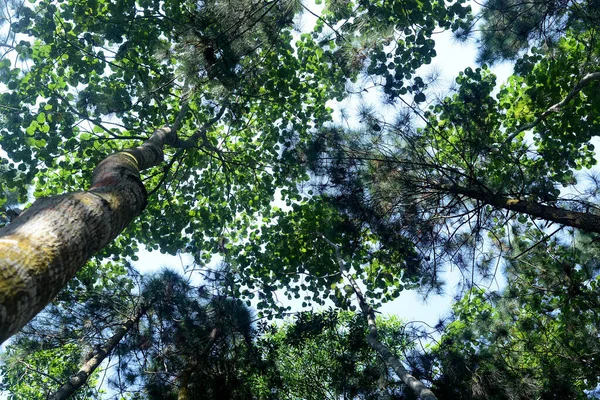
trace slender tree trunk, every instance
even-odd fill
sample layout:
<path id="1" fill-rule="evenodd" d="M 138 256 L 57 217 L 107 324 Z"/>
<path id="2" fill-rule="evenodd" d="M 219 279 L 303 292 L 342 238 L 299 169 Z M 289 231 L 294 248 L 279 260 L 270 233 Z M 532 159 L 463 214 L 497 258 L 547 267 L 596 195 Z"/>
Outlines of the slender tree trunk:
<path id="1" fill-rule="evenodd" d="M 123 324 L 117 328 L 114 334 L 108 339 L 104 345 L 97 350 L 95 350 L 93 355 L 85 362 L 78 372 L 69 379 L 69 381 L 59 388 L 54 394 L 49 397 L 49 400 L 63 400 L 67 399 L 76 391 L 85 384 L 89 377 L 110 354 L 123 338 L 140 319 L 145 312 L 145 307 L 139 307 L 134 316 L 129 319 Z"/>
<path id="2" fill-rule="evenodd" d="M 437 399 L 433 392 L 420 381 L 410 374 L 406 368 L 401 363 L 396 355 L 392 353 L 388 347 L 377 339 L 377 328 L 375 322 L 375 314 L 373 309 L 365 303 L 363 298 L 359 297 L 359 301 L 362 312 L 368 322 L 369 332 L 366 338 L 369 346 L 375 350 L 387 365 L 391 367 L 401 380 L 422 400 L 435 400 Z M 355 283 L 354 281 L 353 288 Z"/>
<path id="3" fill-rule="evenodd" d="M 138 171 L 160 164 L 163 159 L 163 145 L 177 142 L 176 133 L 167 127 L 158 130 L 140 146 L 111 155 L 101 162 L 94 171 L 91 188 L 87 191 L 39 199 L 8 226 L 0 230 L 0 343 L 15 333 L 47 305 L 93 254 L 101 249 L 116 237 L 146 207 L 147 195 Z"/>
<path id="4" fill-rule="evenodd" d="M 375 317 L 375 313 L 372 307 L 368 305 L 360 288 L 357 283 L 351 275 L 347 273 L 344 262 L 339 253 L 339 247 L 323 235 L 318 233 L 330 246 L 334 247 L 338 264 L 342 275 L 348 279 L 358 300 L 362 312 L 368 323 L 369 331 L 366 339 L 369 346 L 375 350 L 388 366 L 392 368 L 404 384 L 410 388 L 416 396 L 423 400 L 438 400 L 432 391 L 421 382 L 409 373 L 399 360 L 397 356 L 392 353 L 387 346 L 378 340 L 377 335 L 377 329 Z"/>
<path id="5" fill-rule="evenodd" d="M 191 375 L 191 368 L 187 367 L 181 374 L 178 379 L 179 381 L 179 386 L 177 400 L 189 400 L 189 382 Z"/>
<path id="6" fill-rule="evenodd" d="M 466 196 L 492 206 L 522 213 L 545 220 L 591 232 L 600 233 L 600 215 L 593 214 L 585 212 L 572 211 L 559 207 L 545 205 L 535 201 L 515 199 L 491 194 L 476 190 L 455 186 L 443 188 L 450 193 Z"/>

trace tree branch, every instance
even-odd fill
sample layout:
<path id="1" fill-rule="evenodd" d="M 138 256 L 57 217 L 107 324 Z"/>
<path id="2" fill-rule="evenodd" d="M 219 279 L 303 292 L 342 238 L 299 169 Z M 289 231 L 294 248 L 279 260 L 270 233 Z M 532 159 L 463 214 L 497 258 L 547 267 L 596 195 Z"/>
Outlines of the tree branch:
<path id="1" fill-rule="evenodd" d="M 555 104 L 542 113 L 536 120 L 523 126 L 513 133 L 506 139 L 505 143 L 509 143 L 521 132 L 531 129 L 536 126 L 548 117 L 552 113 L 558 112 L 574 98 L 585 86 L 594 81 L 600 80 L 600 72 L 594 72 L 587 75 L 579 81 L 563 100 Z"/>
<path id="2" fill-rule="evenodd" d="M 184 140 L 178 138 L 175 143 L 171 144 L 172 147 L 182 149 L 187 149 L 197 147 L 199 139 L 202 139 L 203 144 L 212 149 L 214 148 L 208 143 L 206 136 L 207 131 L 210 127 L 220 120 L 227 108 L 226 104 L 221 107 L 219 111 L 213 118 L 208 121 L 200 128 L 189 138 Z M 174 127 L 178 128 L 179 119 L 186 112 L 182 112 L 187 106 L 187 102 L 182 108 L 175 122 Z"/>
<path id="3" fill-rule="evenodd" d="M 89 377 L 110 354 L 134 325 L 142 316 L 145 312 L 144 306 L 138 308 L 134 315 L 123 324 L 117 328 L 114 334 L 106 341 L 104 345 L 97 349 L 94 353 L 83 365 L 78 372 L 74 375 L 53 394 L 48 398 L 51 400 L 65 400 L 86 383 Z"/>
<path id="4" fill-rule="evenodd" d="M 19 359 L 17 362 L 25 366 L 27 370 L 28 370 L 41 375 L 48 378 L 56 383 L 60 384 L 63 382 L 61 382 L 56 378 L 46 373 L 35 368 L 29 364 L 24 361 Z"/>

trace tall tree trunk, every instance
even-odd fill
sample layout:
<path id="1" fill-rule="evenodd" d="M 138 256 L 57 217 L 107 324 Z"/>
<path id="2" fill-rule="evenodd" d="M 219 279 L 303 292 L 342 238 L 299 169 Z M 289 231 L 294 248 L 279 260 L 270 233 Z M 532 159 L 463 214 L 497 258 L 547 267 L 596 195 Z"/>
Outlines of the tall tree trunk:
<path id="1" fill-rule="evenodd" d="M 405 385 L 411 389 L 416 396 L 423 400 L 438 400 L 432 391 L 428 388 L 420 381 L 410 374 L 395 355 L 391 352 L 387 346 L 378 340 L 377 335 L 377 329 L 375 317 L 375 313 L 372 307 L 368 305 L 360 288 L 352 276 L 346 272 L 345 264 L 340 255 L 338 245 L 326 238 L 322 233 L 318 234 L 330 245 L 334 248 L 341 275 L 348 279 L 359 302 L 360 308 L 368 323 L 369 332 L 367 336 L 367 342 L 372 349 L 376 351 L 386 364 L 391 367 Z"/>
<path id="2" fill-rule="evenodd" d="M 600 233 L 600 215 L 593 214 L 586 212 L 571 211 L 560 207 L 545 205 L 535 201 L 509 198 L 495 195 L 478 190 L 464 188 L 457 186 L 452 186 L 442 189 L 448 192 L 454 194 L 462 195 L 495 207 L 514 211 L 534 217 L 583 230 L 589 232 Z"/>
<path id="3" fill-rule="evenodd" d="M 189 358 L 185 368 L 178 378 L 178 385 L 177 400 L 188 400 L 190 394 L 189 387 L 189 383 L 193 373 L 197 367 L 199 357 L 204 355 L 210 351 L 221 331 L 218 327 L 214 327 L 211 331 L 208 342 L 204 350 L 197 356 L 198 358 L 189 360 Z"/>
<path id="4" fill-rule="evenodd" d="M 146 206 L 147 194 L 139 175 L 141 170 L 160 164 L 163 159 L 163 145 L 177 143 L 175 132 L 165 127 L 154 132 L 152 136 L 140 146 L 111 155 L 101 162 L 94 171 L 90 189 L 86 191 L 39 199 L 8 226 L 0 230 L 0 343 L 15 333 L 47 305 L 93 254 L 101 249 L 116 237 Z"/>
<path id="5" fill-rule="evenodd" d="M 49 397 L 49 400 L 63 400 L 67 399 L 77 390 L 84 385 L 89 377 L 110 354 L 123 338 L 140 319 L 145 312 L 145 307 L 140 307 L 135 313 L 135 315 L 130 318 L 123 324 L 117 328 L 115 332 L 106 342 L 102 347 L 94 351 L 93 355 L 85 362 L 78 372 L 69 379 L 69 381 L 59 388 L 54 394 Z"/>
<path id="6" fill-rule="evenodd" d="M 192 372 L 190 368 L 186 367 L 179 377 L 178 379 L 179 383 L 179 387 L 177 395 L 177 400 L 189 400 L 189 382 Z"/>

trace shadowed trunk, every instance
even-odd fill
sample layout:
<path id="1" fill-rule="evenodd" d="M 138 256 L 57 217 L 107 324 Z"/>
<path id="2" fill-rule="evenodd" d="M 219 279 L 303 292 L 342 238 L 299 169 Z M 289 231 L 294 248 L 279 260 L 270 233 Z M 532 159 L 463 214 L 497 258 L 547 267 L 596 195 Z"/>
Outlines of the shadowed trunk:
<path id="1" fill-rule="evenodd" d="M 188 367 L 183 371 L 179 377 L 179 387 L 177 395 L 177 400 L 189 400 L 189 382 L 191 375 L 192 370 Z"/>
<path id="2" fill-rule="evenodd" d="M 141 170 L 160 164 L 163 160 L 163 145 L 176 143 L 176 134 L 166 127 L 154 132 L 152 136 L 140 146 L 110 155 L 98 165 L 94 171 L 90 189 L 86 191 L 39 199 L 8 226 L 0 230 L 0 343 L 15 333 L 47 305 L 93 254 L 108 244 L 146 207 L 147 194 L 139 175 Z"/>

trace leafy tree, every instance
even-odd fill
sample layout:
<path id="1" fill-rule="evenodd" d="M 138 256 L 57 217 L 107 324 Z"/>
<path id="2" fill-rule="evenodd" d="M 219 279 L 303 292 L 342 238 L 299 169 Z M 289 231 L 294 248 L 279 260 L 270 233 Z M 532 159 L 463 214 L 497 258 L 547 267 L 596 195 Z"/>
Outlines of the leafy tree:
<path id="1" fill-rule="evenodd" d="M 278 305 L 277 289 L 281 289 L 288 299 L 300 299 L 303 293 L 303 307 L 312 303 L 325 304 L 325 300 L 331 300 L 338 308 L 354 310 L 356 306 L 351 304 L 353 294 L 357 297 L 362 316 L 369 327 L 369 332 L 365 337 L 368 344 L 415 394 L 423 399 L 435 399 L 434 395 L 420 382 L 411 376 L 395 355 L 378 338 L 374 307 L 397 297 L 405 285 L 412 285 L 419 275 L 411 275 L 411 268 L 419 266 L 410 243 L 399 241 L 388 247 L 383 247 L 370 230 L 355 223 L 326 202 L 326 198 L 320 199 L 315 198 L 306 204 L 292 206 L 292 210 L 278 214 L 278 224 L 262 227 L 261 234 L 268 240 L 264 251 L 254 243 L 235 250 L 241 255 L 233 266 L 243 274 L 247 271 L 259 271 L 253 278 L 242 280 L 252 284 L 238 289 L 243 295 L 253 298 L 258 293 L 258 306 L 261 310 L 260 316 L 266 314 L 275 307 L 284 310 L 288 307 Z M 271 270 L 265 267 L 279 262 L 284 273 L 290 276 L 285 282 L 273 281 Z M 307 244 L 298 250 L 291 248 L 286 244 L 295 240 Z M 364 295 L 358 281 L 366 287 Z"/>
<path id="2" fill-rule="evenodd" d="M 133 393 L 138 397 L 152 399 L 251 399 L 250 385 L 253 368 L 261 362 L 252 342 L 255 334 L 253 315 L 240 301 L 206 291 L 205 285 L 199 288 L 191 286 L 179 275 L 166 271 L 147 285 L 146 289 L 149 296 L 156 296 L 157 300 L 137 327 L 135 334 L 128 337 L 120 351 L 116 375 L 111 381 L 121 393 Z M 144 389 L 138 393 L 133 390 L 139 385 Z"/>
<path id="3" fill-rule="evenodd" d="M 594 65 L 578 55 L 584 50 L 567 34 L 559 43 L 555 58 L 525 56 L 516 66 L 522 75 L 515 75 L 494 97 L 495 77 L 486 68 L 467 69 L 458 76 L 455 93 L 431 104 L 427 111 L 413 110 L 424 124 L 419 127 L 411 123 L 410 116 L 398 111 L 397 121 L 388 121 L 375 111 L 365 109 L 362 115 L 364 129 L 355 131 L 334 127 L 321 130 L 305 148 L 306 158 L 312 170 L 325 183 L 316 185 L 319 192 L 325 194 L 338 209 L 371 229 L 382 243 L 401 240 L 414 243 L 434 287 L 447 261 L 459 265 L 479 265 L 483 274 L 492 259 L 480 250 L 488 232 L 496 243 L 505 235 L 507 224 L 539 219 L 596 233 L 599 225 L 595 182 L 583 191 L 577 189 L 561 194 L 560 188 L 578 184 L 573 169 L 591 168 L 595 164 L 594 147 L 589 141 L 596 135 L 596 119 L 583 116 L 593 112 L 599 103 L 593 88 L 594 74 L 586 72 Z M 594 40 L 590 40 L 588 50 L 597 53 Z M 525 140 L 525 132 L 532 130 L 533 140 Z M 551 71 L 557 79 L 542 75 Z M 577 75 L 567 72 L 578 69 Z M 584 76 L 580 82 L 575 76 Z"/>
<path id="4" fill-rule="evenodd" d="M 397 381 L 391 375 L 388 369 L 377 357 L 365 340 L 367 329 L 364 318 L 359 314 L 330 310 L 316 314 L 308 312 L 298 314 L 293 320 L 280 327 L 272 324 L 267 330 L 267 334 L 259 338 L 258 344 L 264 358 L 273 363 L 269 369 L 270 375 L 263 376 L 266 380 L 260 381 L 258 389 L 263 388 L 266 398 L 331 399 L 347 398 L 382 399 L 399 398 L 402 389 Z M 382 339 L 398 353 L 406 351 L 411 346 L 403 339 L 403 324 L 394 317 L 388 319 L 380 318 L 379 322 Z"/>
<path id="5" fill-rule="evenodd" d="M 5 285 L 2 339 L 11 335 L 50 300 L 91 254 L 99 252 L 97 256 L 134 257 L 139 244 L 166 252 L 194 252 L 198 263 L 206 263 L 225 241 L 241 244 L 253 228 L 257 214 L 269 217 L 270 205 L 278 187 L 289 202 L 301 200 L 297 182 L 307 178 L 303 165 L 292 162 L 298 144 L 303 142 L 312 128 L 331 120 L 327 99 L 344 97 L 346 80 L 355 79 L 369 58 L 368 73 L 382 73 L 389 95 L 405 94 L 401 81 L 434 56 L 432 33 L 436 26 L 457 29 L 469 10 L 460 2 L 447 7 L 439 2 L 414 3 L 410 14 L 400 17 L 401 6 L 398 2 L 332 3 L 312 33 L 301 34 L 294 47 L 291 27 L 295 13 L 304 6 L 292 1 L 252 2 L 217 2 L 196 3 L 187 1 L 93 2 L 44 0 L 32 6 L 14 5 L 9 38 L 27 37 L 11 46 L 14 63 L 7 57 L 0 64 L 0 80 L 9 89 L 2 97 L 0 144 L 8 156 L 8 175 L 22 170 L 25 178 L 18 194 L 25 197 L 27 184 L 34 183 L 36 198 L 83 189 L 93 174 L 91 191 L 59 198 L 65 208 L 56 213 L 66 217 L 72 208 L 88 201 L 106 201 L 122 214 L 115 223 L 101 224 L 106 230 L 98 241 L 83 237 L 77 245 L 65 234 L 67 225 L 44 215 L 59 197 L 37 202 L 19 219 L 2 232 L 3 255 L 39 254 L 30 258 L 41 262 L 25 273 L 23 258 L 4 262 L 2 268 Z M 152 162 L 135 150 L 113 154 L 92 174 L 99 161 L 117 149 L 132 147 L 134 140 L 146 139 L 147 128 L 172 123 L 173 130 L 160 130 L 142 147 L 151 149 Z M 385 52 L 383 45 L 364 38 L 387 29 L 389 40 L 399 40 L 394 56 Z M 127 169 L 134 178 L 129 188 L 113 186 L 116 177 L 105 166 Z M 122 196 L 135 188 L 136 194 L 128 208 L 117 208 L 106 195 Z M 30 280 L 18 281 L 15 270 L 38 277 L 48 290 L 40 291 Z M 138 223 L 127 225 L 147 204 L 141 182 L 149 189 L 148 207 Z M 74 217 L 83 227 L 68 231 L 83 232 L 90 226 L 84 214 Z M 47 257 L 52 267 L 40 261 L 50 250 L 44 246 L 52 244 L 54 252 Z M 37 221 L 45 221 L 32 237 L 30 227 Z M 348 63 L 347 53 L 354 51 L 360 61 Z M 161 151 L 167 153 L 168 163 L 160 169 Z M 128 225 L 124 233 L 110 247 L 105 246 Z M 72 255 L 64 269 L 60 254 Z M 421 98 L 418 84 L 407 91 Z M 136 177 L 144 168 L 150 168 L 141 180 Z M 131 164 L 133 154 L 138 165 Z M 15 248 L 13 240 L 23 244 Z"/>
<path id="6" fill-rule="evenodd" d="M 104 381 L 107 377 L 112 391 L 143 399 L 248 398 L 253 367 L 262 363 L 253 345 L 254 330 L 251 312 L 236 300 L 213 294 L 204 285 L 199 289 L 188 284 L 184 278 L 173 272 L 166 270 L 160 274 L 142 279 L 139 294 L 133 287 L 131 278 L 118 277 L 100 290 L 100 280 L 91 270 L 87 280 L 97 287 L 84 290 L 64 290 L 54 304 L 33 320 L 9 345 L 3 357 L 2 389 L 16 398 L 65 399 L 72 397 L 85 398 L 99 395 L 99 373 L 104 360 L 113 360 L 104 364 Z M 116 302 L 108 293 L 119 294 L 118 299 L 130 299 L 125 303 Z M 22 379 L 23 370 L 27 371 L 28 379 Z"/>
<path id="7" fill-rule="evenodd" d="M 548 50 L 554 48 L 561 37 L 569 30 L 573 30 L 579 33 L 590 29 L 594 30 L 598 23 L 598 3 L 594 1 L 568 2 L 552 1 L 530 2 L 532 1 L 519 2 L 507 0 L 490 0 L 483 4 L 481 15 L 483 22 L 479 28 L 481 31 L 479 61 L 489 63 L 507 59 L 516 59 L 532 46 Z M 460 33 L 468 37 L 469 30 Z"/>
<path id="8" fill-rule="evenodd" d="M 584 3 L 491 4 L 484 14 L 484 56 L 491 59 L 519 56 L 513 78 L 494 96 L 495 78 L 485 67 L 463 71 L 452 94 L 433 101 L 418 70 L 435 56 L 433 36 L 435 29 L 468 30 L 471 18 L 463 2 L 328 1 L 312 32 L 294 33 L 293 23 L 301 11 L 312 13 L 309 6 L 297 1 L 156 1 L 94 2 L 41 0 L 32 5 L 5 3 L 11 22 L 2 50 L 9 53 L 0 63 L 0 81 L 8 90 L 0 96 L 0 145 L 6 154 L 0 185 L 22 204 L 31 188 L 40 199 L 0 232 L 0 340 L 13 334 L 48 303 L 93 254 L 98 275 L 116 271 L 114 265 L 135 254 L 140 244 L 166 253 L 190 252 L 200 267 L 219 253 L 231 266 L 228 276 L 235 296 L 248 301 L 258 296 L 259 316 L 273 316 L 289 309 L 278 297 L 303 298 L 305 307 L 330 300 L 339 308 L 352 308 L 351 295 L 355 295 L 368 330 L 364 340 L 418 396 L 434 396 L 417 378 L 422 377 L 444 393 L 515 393 L 515 382 L 532 383 L 524 393 L 573 395 L 593 378 L 568 375 L 586 372 L 579 361 L 571 363 L 581 349 L 595 355 L 595 347 L 578 344 L 568 361 L 558 361 L 548 350 L 567 339 L 594 335 L 591 315 L 579 325 L 571 319 L 574 293 L 547 292 L 556 316 L 539 305 L 534 282 L 508 284 L 525 311 L 516 321 L 527 321 L 502 342 L 515 358 L 504 365 L 493 350 L 478 361 L 497 382 L 457 380 L 449 369 L 437 374 L 423 362 L 413 377 L 378 333 L 374 309 L 406 288 L 441 288 L 440 270 L 451 265 L 474 268 L 467 281 L 468 295 L 456 308 L 457 318 L 446 335 L 455 337 L 490 313 L 499 325 L 513 317 L 484 303 L 482 294 L 472 289 L 476 266 L 484 279 L 492 276 L 491 258 L 527 246 L 519 261 L 536 254 L 530 265 L 552 264 L 536 252 L 543 243 L 567 265 L 579 265 L 549 240 L 567 226 L 600 234 L 595 187 L 578 197 L 558 190 L 576 183 L 573 170 L 595 164 L 592 140 L 597 134 L 598 45 L 594 13 L 577 9 Z M 82 347 L 57 344 L 51 354 L 64 354 L 68 363 L 50 364 L 42 351 L 37 369 L 72 375 L 101 354 L 120 356 L 118 388 L 135 396 L 206 397 L 249 397 L 251 381 L 263 389 L 283 378 L 272 370 L 256 375 L 273 367 L 256 356 L 248 311 L 235 300 L 196 296 L 185 282 L 175 279 L 158 291 L 165 294 L 151 312 L 129 306 L 127 316 L 102 308 L 112 317 L 95 332 L 101 347 L 85 358 Z M 353 131 L 332 125 L 328 101 L 371 89 L 379 91 L 389 105 L 400 106 L 395 122 L 367 109 L 359 113 L 365 129 Z M 497 339 L 482 331 L 480 341 L 443 339 L 436 354 L 440 366 L 450 366 L 455 353 L 467 357 Z M 511 229 L 538 226 L 538 218 L 547 221 L 526 245 L 505 240 Z M 502 42 L 487 28 L 509 16 L 517 30 Z M 564 372 L 574 383 L 556 387 L 531 371 L 537 368 L 549 376 Z M 541 281 L 548 292 L 556 282 L 520 267 L 515 279 Z M 25 360 L 27 346 L 39 350 L 35 341 L 12 347 L 14 360 Z M 546 35 L 547 45 L 522 53 L 530 42 Z M 595 276 L 592 271 L 575 287 L 585 292 Z M 77 281 L 60 296 L 78 300 Z M 133 359 L 156 372 L 143 378 Z M 556 338 L 546 348 L 537 332 Z M 591 293 L 576 301 L 593 308 Z M 136 298 L 125 290 L 114 295 L 121 299 Z M 553 222 L 561 225 L 553 234 L 544 229 Z M 273 200 L 280 197 L 287 208 L 273 207 Z M 85 311 L 97 303 L 84 296 Z M 353 393 L 376 393 L 368 385 Z M 496 304 L 509 304 L 507 293 Z"/>
<path id="9" fill-rule="evenodd" d="M 100 395 L 97 386 L 101 382 L 98 366 L 112 351 L 116 343 L 107 347 L 112 338 L 123 334 L 123 328 L 128 332 L 131 327 L 127 320 L 131 318 L 139 319 L 139 296 L 133 293 L 135 281 L 126 276 L 123 265 L 108 262 L 100 269 L 98 263 L 91 262 L 86 265 L 49 306 L 12 339 L 1 356 L 2 362 L 0 390 L 10 398 L 19 399 L 34 399 L 65 398 L 70 394 L 75 398 L 95 398 Z"/>
<path id="10" fill-rule="evenodd" d="M 19 218 L 2 230 L 0 246 L 3 256 L 1 267 L 2 275 L 0 338 L 4 340 L 16 332 L 48 303 L 87 260 L 94 253 L 99 250 L 120 233 L 127 224 L 142 211 L 146 202 L 146 192 L 139 176 L 139 170 L 155 165 L 162 160 L 162 146 L 171 130 L 167 128 L 158 131 L 142 146 L 112 155 L 102 162 L 95 171 L 91 191 L 40 199 Z"/>

